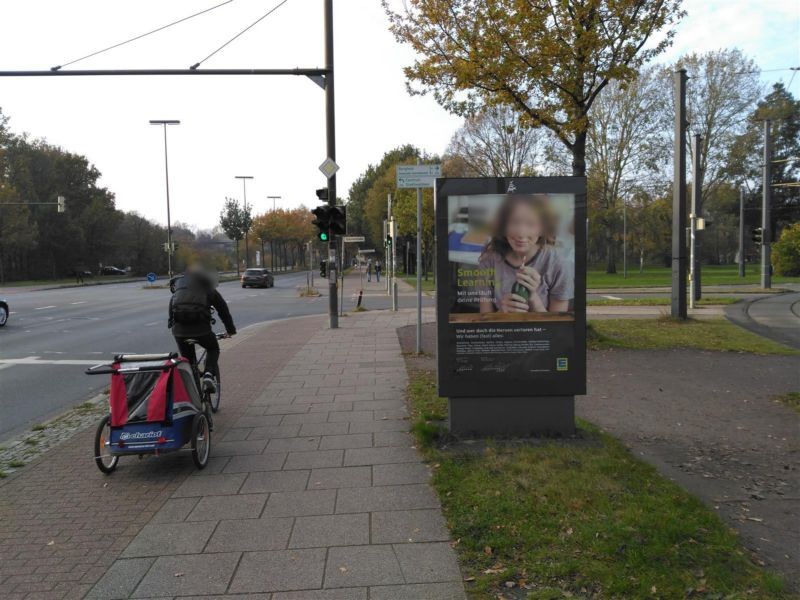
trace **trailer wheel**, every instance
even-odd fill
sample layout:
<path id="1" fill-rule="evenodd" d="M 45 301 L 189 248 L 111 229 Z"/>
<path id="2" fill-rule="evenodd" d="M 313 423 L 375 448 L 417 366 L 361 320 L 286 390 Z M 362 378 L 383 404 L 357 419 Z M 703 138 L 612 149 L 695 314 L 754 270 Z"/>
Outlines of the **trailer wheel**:
<path id="1" fill-rule="evenodd" d="M 199 413 L 194 416 L 192 424 L 192 437 L 191 444 L 193 461 L 198 469 L 204 469 L 208 463 L 210 453 L 211 443 L 208 419 L 204 413 Z"/>
<path id="2" fill-rule="evenodd" d="M 99 469 L 105 474 L 111 474 L 116 468 L 119 460 L 119 456 L 113 456 L 110 451 L 110 447 L 106 444 L 110 441 L 110 428 L 109 417 L 102 418 L 98 425 L 95 436 L 94 451 L 95 462 Z"/>

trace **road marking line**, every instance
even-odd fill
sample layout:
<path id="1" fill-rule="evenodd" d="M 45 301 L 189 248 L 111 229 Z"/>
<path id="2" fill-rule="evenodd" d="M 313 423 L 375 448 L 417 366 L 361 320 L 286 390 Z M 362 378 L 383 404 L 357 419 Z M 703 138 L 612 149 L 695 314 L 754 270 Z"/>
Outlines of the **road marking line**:
<path id="1" fill-rule="evenodd" d="M 0 367 L 5 368 L 3 365 L 11 366 L 12 365 L 93 365 L 97 364 L 97 360 L 65 359 L 43 359 L 37 356 L 33 356 L 29 357 L 16 359 L 0 359 Z"/>
<path id="2" fill-rule="evenodd" d="M 2 370 L 10 367 L 14 365 L 10 364 L 0 364 L 0 370 Z"/>
<path id="3" fill-rule="evenodd" d="M 157 325 L 161 322 L 157 321 L 155 322 L 153 322 L 145 324 L 146 327 Z"/>
<path id="4" fill-rule="evenodd" d="M 38 307 L 33 310 L 41 310 L 55 308 L 57 307 L 54 305 L 49 305 L 51 306 L 39 307 Z"/>
<path id="5" fill-rule="evenodd" d="M 620 297 L 608 295 L 603 295 L 602 297 L 607 299 L 614 300 L 622 300 L 622 298 Z"/>
<path id="6" fill-rule="evenodd" d="M 77 305 L 84 304 L 88 301 L 77 301 L 79 302 L 75 302 L 69 303 L 72 305 Z"/>

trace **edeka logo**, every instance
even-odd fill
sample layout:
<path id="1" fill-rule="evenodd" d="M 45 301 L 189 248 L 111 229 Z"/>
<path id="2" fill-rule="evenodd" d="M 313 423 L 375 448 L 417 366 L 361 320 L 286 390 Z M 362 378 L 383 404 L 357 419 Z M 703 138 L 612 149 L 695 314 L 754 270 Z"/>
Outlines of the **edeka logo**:
<path id="1" fill-rule="evenodd" d="M 120 440 L 126 441 L 129 440 L 139 440 L 144 439 L 157 438 L 161 437 L 162 431 L 158 430 L 159 431 L 137 432 L 123 432 L 120 436 Z"/>
<path id="2" fill-rule="evenodd" d="M 557 363 L 556 365 L 557 371 L 568 371 L 568 358 L 564 357 L 559 357 L 556 362 Z"/>

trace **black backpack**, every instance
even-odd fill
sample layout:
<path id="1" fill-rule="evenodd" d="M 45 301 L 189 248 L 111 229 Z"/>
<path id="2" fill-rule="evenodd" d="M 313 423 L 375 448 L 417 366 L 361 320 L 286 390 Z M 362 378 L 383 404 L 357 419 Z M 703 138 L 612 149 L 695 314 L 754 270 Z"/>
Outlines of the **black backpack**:
<path id="1" fill-rule="evenodd" d="M 198 277 L 187 275 L 182 277 L 175 282 L 175 289 L 172 299 L 172 311 L 174 322 L 182 324 L 195 324 L 203 322 L 208 323 L 211 319 L 211 309 L 208 298 L 208 285 Z"/>

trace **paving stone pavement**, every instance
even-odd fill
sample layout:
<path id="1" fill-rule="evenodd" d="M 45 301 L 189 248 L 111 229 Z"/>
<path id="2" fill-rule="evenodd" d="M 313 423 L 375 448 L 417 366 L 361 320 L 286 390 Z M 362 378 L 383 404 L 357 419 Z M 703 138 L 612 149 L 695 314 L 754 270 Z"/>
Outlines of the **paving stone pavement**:
<path id="1" fill-rule="evenodd" d="M 195 472 L 189 453 L 184 452 L 142 459 L 123 458 L 117 471 L 109 477 L 100 473 L 93 461 L 94 426 L 76 433 L 0 482 L 0 597 L 4 600 L 81 599 L 112 566 L 112 574 L 146 573 L 155 559 L 152 549 L 161 546 L 162 552 L 168 547 L 187 553 L 187 547 L 202 550 L 210 534 L 207 523 L 194 521 L 203 508 L 216 515 L 221 509 L 215 496 L 203 502 L 196 496 L 199 486 L 189 483 L 189 474 Z M 263 393 L 265 384 L 322 325 L 323 319 L 317 317 L 272 323 L 243 330 L 240 335 L 224 342 L 221 362 L 225 395 L 216 423 L 220 439 L 244 415 L 251 402 Z M 154 531 L 153 523 L 168 525 L 184 518 L 195 528 L 185 546 L 169 537 L 170 529 L 159 530 L 158 539 L 149 543 L 137 534 Z M 232 509 L 240 517 L 260 508 L 257 496 L 243 500 Z M 228 461 L 221 449 L 203 473 L 219 473 Z M 138 557 L 117 567 L 115 561 L 124 551 Z M 244 474 L 222 477 L 243 480 Z M 75 377 L 84 377 L 81 369 L 76 369 Z M 185 498 L 173 497 L 180 490 Z M 238 492 L 241 480 L 232 489 Z"/>
<path id="2" fill-rule="evenodd" d="M 259 392 L 216 433 L 212 465 L 204 472 L 192 472 L 168 490 L 169 496 L 127 543 L 86 597 L 107 600 L 127 598 L 236 598 L 240 600 L 448 600 L 465 598 L 462 579 L 438 500 L 429 482 L 430 474 L 410 436 L 404 392 L 408 380 L 395 328 L 414 322 L 414 311 L 372 311 L 340 319 L 339 330 L 328 330 L 318 319 L 316 333 L 272 376 L 265 376 L 257 369 L 249 375 L 260 384 Z M 251 353 L 270 343 L 268 336 L 249 347 Z"/>

